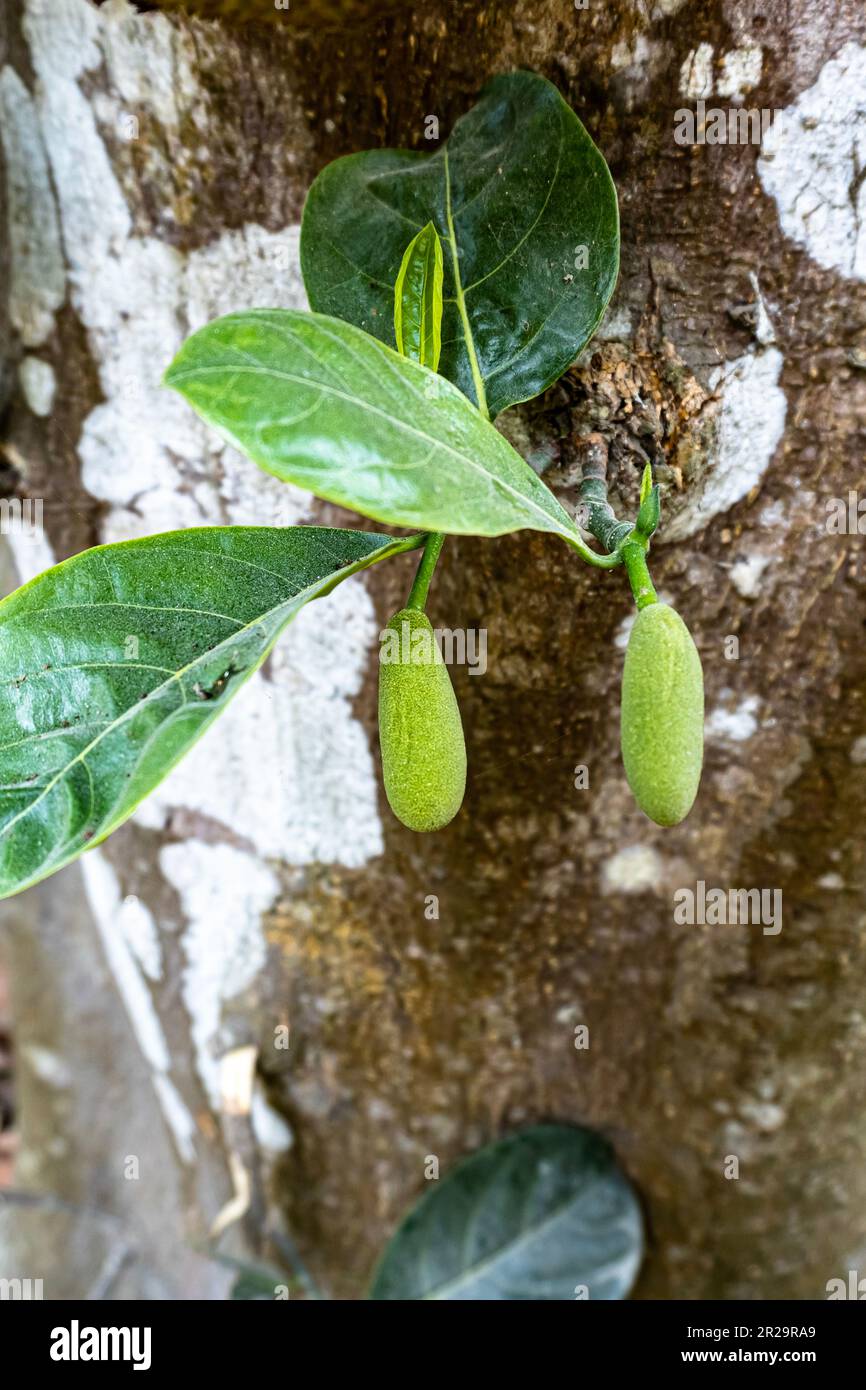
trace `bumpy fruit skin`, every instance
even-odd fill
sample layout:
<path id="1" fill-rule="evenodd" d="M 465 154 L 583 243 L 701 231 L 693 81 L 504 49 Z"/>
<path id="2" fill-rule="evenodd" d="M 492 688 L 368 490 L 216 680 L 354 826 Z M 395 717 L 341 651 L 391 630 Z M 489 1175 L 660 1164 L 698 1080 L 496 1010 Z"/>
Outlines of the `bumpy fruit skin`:
<path id="1" fill-rule="evenodd" d="M 639 611 L 630 636 L 623 671 L 621 713 L 621 748 L 627 778 L 638 805 L 657 824 L 670 827 L 681 822 L 692 807 L 699 785 L 703 756 L 704 691 L 702 669 L 698 652 L 686 625 L 673 608 L 657 602 Z"/>
<path id="2" fill-rule="evenodd" d="M 380 649 L 379 729 L 385 791 L 393 813 L 407 827 L 420 833 L 441 829 L 453 819 L 462 804 L 466 779 L 466 752 L 460 712 L 447 669 L 434 638 L 432 626 L 425 613 L 415 609 L 403 609 L 390 620 L 388 630 L 399 635 L 399 659 L 388 660 L 388 638 Z"/>

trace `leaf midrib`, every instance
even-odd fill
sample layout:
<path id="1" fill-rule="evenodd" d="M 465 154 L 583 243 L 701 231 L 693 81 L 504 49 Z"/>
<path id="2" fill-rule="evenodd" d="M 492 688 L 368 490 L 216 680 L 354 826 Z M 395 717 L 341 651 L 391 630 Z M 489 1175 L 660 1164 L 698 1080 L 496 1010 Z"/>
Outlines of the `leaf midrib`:
<path id="1" fill-rule="evenodd" d="M 504 1257 L 504 1252 L 511 1254 L 528 1244 L 540 1233 L 560 1219 L 584 1193 L 574 1193 L 564 1202 L 552 1210 L 546 1218 L 513 1240 L 504 1242 L 482 1260 L 472 1265 L 458 1277 L 447 1281 L 434 1291 L 426 1293 L 422 1296 L 422 1300 L 438 1300 L 478 1278 L 483 1277 L 483 1272 L 491 1268 Z"/>
<path id="2" fill-rule="evenodd" d="M 194 669 L 220 652 L 221 648 L 239 641 L 243 635 L 258 625 L 270 622 L 279 624 L 279 615 L 330 578 L 337 578 L 339 570 L 332 576 L 323 576 L 231 633 L 220 642 L 197 657 L 150 691 L 146 697 L 149 701 L 160 695 Z M 140 709 L 142 701 L 137 701 L 111 722 L 84 748 L 60 770 L 29 805 L 17 814 L 0 829 L 0 841 L 47 796 L 78 762 L 82 762 L 86 766 L 86 758 L 99 743 Z M 376 550 L 360 559 L 366 559 L 376 556 Z M 232 561 L 234 557 L 224 554 L 221 558 Z M 350 569 L 359 561 L 355 561 L 345 568 Z M 379 548 L 385 552 L 389 547 L 385 545 Z M 157 604 L 154 611 L 160 611 Z M 117 663 L 123 667 L 126 663 Z"/>
<path id="3" fill-rule="evenodd" d="M 313 389 L 331 394 L 362 410 L 380 417 L 392 427 L 423 440 L 435 450 L 442 449 L 509 494 L 540 517 L 554 523 L 556 531 L 572 540 L 577 533 L 561 523 L 555 514 L 545 510 L 530 497 L 480 465 L 470 456 L 461 452 L 442 440 L 436 438 L 358 397 L 323 383 L 265 366 L 254 367 L 239 364 L 230 366 L 196 367 L 172 372 L 170 380 L 171 386 L 188 378 L 211 374 L 256 374 L 274 377 L 302 386 L 308 390 Z M 559 505 L 551 492 L 551 499 L 555 507 Z M 249 447 L 239 444 L 246 453 Z M 228 431 L 237 439 L 235 431 Z"/>
<path id="4" fill-rule="evenodd" d="M 443 150 L 444 160 L 446 216 L 449 243 L 451 254 L 458 312 L 461 318 L 469 362 L 477 398 L 478 409 L 489 419 L 489 413 L 483 376 L 480 369 L 462 284 L 456 235 L 453 217 L 449 158 L 447 144 Z"/>
<path id="5" fill-rule="evenodd" d="M 0 839 L 4 838 L 13 827 L 40 803 L 69 772 L 78 762 L 83 762 L 91 751 L 106 737 L 125 722 L 128 717 L 139 710 L 142 702 L 136 701 L 114 720 L 94 739 L 61 769 L 29 806 L 15 816 L 0 829 Z M 238 640 L 250 629 L 265 622 L 282 609 L 289 607 L 294 600 L 289 599 L 230 634 L 215 646 L 200 655 L 148 692 L 146 699 L 151 700 L 162 695 L 165 691 L 197 666 L 217 654 L 221 648 Z"/>

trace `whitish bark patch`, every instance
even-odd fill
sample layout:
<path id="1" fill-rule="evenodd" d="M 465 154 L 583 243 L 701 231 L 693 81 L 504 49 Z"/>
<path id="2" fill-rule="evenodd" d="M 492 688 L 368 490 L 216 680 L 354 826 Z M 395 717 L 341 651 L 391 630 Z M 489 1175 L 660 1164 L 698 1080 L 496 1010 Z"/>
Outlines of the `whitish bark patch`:
<path id="1" fill-rule="evenodd" d="M 193 840 L 164 847 L 159 858 L 163 872 L 178 892 L 189 924 L 182 940 L 187 961 L 182 992 L 190 1020 L 198 1070 L 215 1110 L 221 1107 L 219 1052 L 227 1049 L 220 1046 L 219 1031 L 223 1005 L 240 994 L 252 984 L 265 962 L 265 943 L 260 918 L 276 899 L 280 887 L 274 874 L 252 856 L 226 845 L 211 845 Z"/>
<path id="2" fill-rule="evenodd" d="M 846 277 L 866 280 L 866 80 L 866 47 L 850 42 L 823 67 L 814 85 L 802 92 L 793 105 L 779 114 L 765 137 L 757 169 L 764 188 L 776 201 L 782 230 L 824 268 L 836 270 Z"/>
<path id="3" fill-rule="evenodd" d="M 7 65 L 0 73 L 0 139 L 3 147 L 6 176 L 6 194 L 10 260 L 9 306 L 11 322 L 26 346 L 38 346 L 50 336 L 54 325 L 54 315 L 65 298 L 65 276 L 57 218 L 38 118 L 32 98 L 15 71 Z"/>
<path id="4" fill-rule="evenodd" d="M 107 542 L 202 524 L 294 524 L 310 516 L 311 496 L 263 474 L 207 428 L 181 399 L 161 386 L 161 376 L 186 334 L 220 314 L 251 306 L 306 307 L 296 225 L 274 233 L 254 224 L 224 233 L 211 244 L 185 255 L 157 237 L 138 235 L 109 148 L 135 110 L 146 108 L 168 129 L 206 109 L 208 95 L 197 88 L 187 38 L 163 16 L 149 15 L 146 24 L 123 4 L 97 12 L 79 0 L 28 0 L 24 24 L 39 82 L 35 107 L 56 188 L 74 305 L 87 331 L 104 398 L 86 417 L 78 447 L 85 487 L 108 506 L 101 537 Z M 372 609 L 361 580 L 353 582 L 301 620 L 274 660 L 270 679 L 255 677 L 201 746 L 140 812 L 141 823 L 161 829 L 173 807 L 186 806 L 222 823 L 262 855 L 299 863 L 333 860 L 357 868 L 382 849 L 374 767 L 365 733 L 351 711 L 375 636 Z M 80 79 L 97 77 L 106 89 L 87 95 Z M 165 203 L 172 201 L 172 170 L 165 168 Z M 40 140 L 33 114 L 27 148 Z"/>
<path id="5" fill-rule="evenodd" d="M 784 432 L 787 404 L 785 393 L 779 383 L 784 358 L 778 349 L 770 347 L 751 351 L 718 369 L 710 376 L 710 388 L 721 392 L 721 408 L 718 422 L 716 451 L 711 465 L 690 490 L 687 506 L 666 527 L 666 540 L 681 540 L 702 530 L 712 518 L 727 511 L 746 496 L 763 478 Z"/>

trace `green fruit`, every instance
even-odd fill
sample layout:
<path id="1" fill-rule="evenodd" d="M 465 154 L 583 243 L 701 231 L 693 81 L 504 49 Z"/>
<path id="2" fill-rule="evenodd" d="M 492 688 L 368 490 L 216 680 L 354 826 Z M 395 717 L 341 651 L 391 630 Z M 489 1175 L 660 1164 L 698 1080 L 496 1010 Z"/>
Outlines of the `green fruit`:
<path id="1" fill-rule="evenodd" d="M 385 791 L 393 813 L 406 827 L 419 832 L 438 830 L 450 822 L 462 805 L 466 778 L 466 752 L 460 713 L 448 671 L 439 651 L 429 619 L 421 610 L 405 608 L 395 615 L 386 628 L 380 652 L 379 727 Z"/>
<path id="2" fill-rule="evenodd" d="M 627 778 L 638 805 L 657 824 L 670 827 L 682 821 L 692 807 L 699 785 L 703 755 L 704 694 L 701 662 L 688 628 L 675 610 L 663 603 L 654 603 L 639 611 L 630 636 L 623 671 L 621 713 L 621 748 Z"/>

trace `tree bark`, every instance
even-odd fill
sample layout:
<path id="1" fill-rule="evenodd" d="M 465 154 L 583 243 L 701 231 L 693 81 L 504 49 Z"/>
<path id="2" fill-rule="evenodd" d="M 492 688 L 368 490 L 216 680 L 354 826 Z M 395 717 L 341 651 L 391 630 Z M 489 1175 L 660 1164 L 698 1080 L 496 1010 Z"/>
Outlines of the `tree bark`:
<path id="1" fill-rule="evenodd" d="M 408 592 L 412 556 L 350 581 L 296 622 L 275 657 L 152 800 L 100 850 L 2 909 L 13 1008 L 20 1149 L 16 1183 L 116 1219 L 132 1252 L 106 1296 L 221 1296 L 225 1281 L 194 1253 L 219 1217 L 225 1249 L 277 1261 L 285 1228 L 330 1296 L 358 1297 L 401 1212 L 423 1190 L 426 1155 L 447 1166 L 497 1135 L 544 1118 L 591 1125 L 608 1135 L 644 1201 L 650 1240 L 638 1297 L 823 1298 L 828 1281 L 866 1262 L 866 1024 L 862 979 L 866 731 L 862 537 L 855 528 L 866 436 L 866 192 L 856 150 L 865 142 L 866 15 L 857 0 L 616 0 L 579 9 L 551 1 L 371 7 L 342 26 L 234 22 L 75 0 L 0 1 L 0 107 L 3 117 L 3 456 L 9 493 L 44 500 L 45 537 L 9 536 L 19 580 L 95 542 L 210 522 L 357 524 L 357 519 L 266 478 L 220 443 L 159 387 L 159 375 L 190 328 L 234 307 L 303 304 L 296 235 L 305 193 L 318 169 L 340 154 L 381 145 L 425 148 L 425 117 L 437 115 L 444 136 L 492 73 L 531 66 L 558 85 L 605 153 L 619 192 L 623 234 L 622 279 L 600 334 L 575 367 L 540 400 L 507 413 L 500 425 L 567 505 L 575 505 L 579 440 L 597 430 L 608 444 L 614 505 L 632 511 L 647 458 L 665 492 L 652 577 L 689 623 L 705 663 L 707 760 L 698 804 L 682 827 L 658 830 L 632 804 L 618 756 L 618 691 L 630 598 L 621 576 L 588 571 L 551 537 L 448 540 L 430 599 L 434 626 L 487 629 L 488 671 L 453 670 L 471 764 L 465 810 L 443 834 L 419 839 L 389 818 L 379 784 L 375 730 L 376 633 Z M 782 928 L 678 924 L 674 894 L 697 885 L 782 892 Z M 775 112 L 760 143 L 677 143 L 678 111 L 711 108 Z M 105 1268 L 102 1236 L 67 1249 L 48 1290 L 82 1295 Z M 832 531 L 827 504 L 856 490 L 854 530 Z"/>

